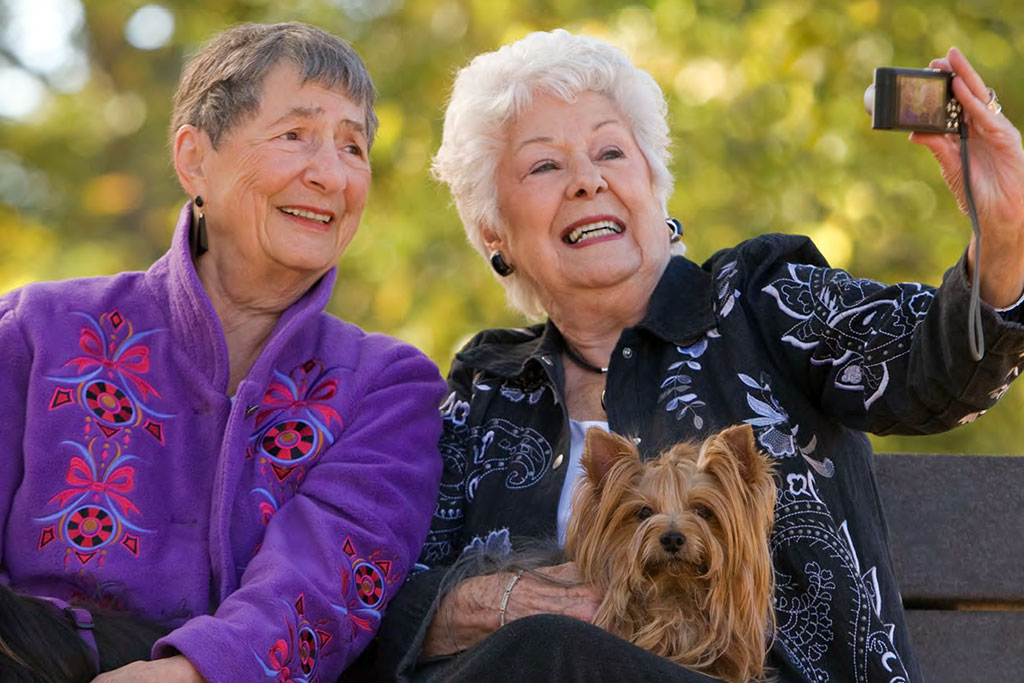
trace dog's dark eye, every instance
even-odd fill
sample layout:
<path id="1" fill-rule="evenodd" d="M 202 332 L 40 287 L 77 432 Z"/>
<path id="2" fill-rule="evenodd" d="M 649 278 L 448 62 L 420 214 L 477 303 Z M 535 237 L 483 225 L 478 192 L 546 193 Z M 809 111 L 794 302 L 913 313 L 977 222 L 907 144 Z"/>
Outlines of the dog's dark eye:
<path id="1" fill-rule="evenodd" d="M 713 515 L 712 511 L 705 505 L 699 504 L 694 507 L 694 512 L 700 517 L 706 520 L 711 519 Z"/>
<path id="2" fill-rule="evenodd" d="M 639 520 L 644 520 L 652 516 L 654 512 L 649 506 L 645 505 L 637 510 L 636 515 Z"/>

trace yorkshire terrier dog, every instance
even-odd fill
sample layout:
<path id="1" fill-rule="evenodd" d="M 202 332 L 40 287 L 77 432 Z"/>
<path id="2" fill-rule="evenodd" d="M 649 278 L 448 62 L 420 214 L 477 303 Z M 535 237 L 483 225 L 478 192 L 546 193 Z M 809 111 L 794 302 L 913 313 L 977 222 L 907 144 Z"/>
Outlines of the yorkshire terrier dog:
<path id="1" fill-rule="evenodd" d="M 582 579 L 603 589 L 605 597 L 598 610 L 594 624 L 683 666 L 730 683 L 766 679 L 764 660 L 775 625 L 772 606 L 773 568 L 768 544 L 776 493 L 771 461 L 757 449 L 750 425 L 733 426 L 697 445 L 685 443 L 674 446 L 652 461 L 643 462 L 632 440 L 594 428 L 587 431 L 583 461 L 585 473 L 577 487 L 565 545 L 568 556 L 576 562 Z"/>

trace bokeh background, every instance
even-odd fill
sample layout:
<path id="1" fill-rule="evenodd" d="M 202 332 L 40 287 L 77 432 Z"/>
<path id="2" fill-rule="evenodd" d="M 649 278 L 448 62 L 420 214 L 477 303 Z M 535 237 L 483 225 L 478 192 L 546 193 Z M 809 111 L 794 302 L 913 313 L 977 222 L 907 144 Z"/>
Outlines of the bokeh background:
<path id="1" fill-rule="evenodd" d="M 182 196 L 167 155 L 169 104 L 184 59 L 216 31 L 237 22 L 299 20 L 317 24 L 351 41 L 367 63 L 380 92 L 381 132 L 372 153 L 373 187 L 360 232 L 343 258 L 331 311 L 366 328 L 399 336 L 423 348 L 446 372 L 452 352 L 478 328 L 519 324 L 484 262 L 469 248 L 446 192 L 428 176 L 429 159 L 439 142 L 442 113 L 454 71 L 472 57 L 535 30 L 564 27 L 601 36 L 623 48 L 659 81 L 669 100 L 674 143 L 676 188 L 669 209 L 685 224 L 690 257 L 700 262 L 715 251 L 767 230 L 811 235 L 832 264 L 877 280 L 937 282 L 966 245 L 971 225 L 957 210 L 929 153 L 899 133 L 872 132 L 861 98 L 876 65 L 923 67 L 951 45 L 960 46 L 999 94 L 1007 115 L 1024 125 L 1024 4 L 1016 0 L 655 0 L 631 3 L 604 0 L 211 0 L 153 3 L 129 0 L 0 0 L 0 293 L 37 279 L 59 279 L 145 268 L 166 249 Z M 1024 390 L 1017 386 L 984 418 L 953 433 L 920 438 L 875 438 L 881 451 L 1020 453 Z"/>

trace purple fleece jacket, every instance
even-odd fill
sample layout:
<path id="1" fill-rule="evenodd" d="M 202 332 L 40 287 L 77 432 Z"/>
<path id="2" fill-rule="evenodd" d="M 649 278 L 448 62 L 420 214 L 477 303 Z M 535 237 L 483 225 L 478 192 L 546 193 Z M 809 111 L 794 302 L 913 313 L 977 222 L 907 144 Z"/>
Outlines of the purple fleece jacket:
<path id="1" fill-rule="evenodd" d="M 264 680 L 333 681 L 374 636 L 383 610 L 419 554 L 434 507 L 441 466 L 436 445 L 441 427 L 438 405 L 444 385 L 434 364 L 413 347 L 380 334 L 369 334 L 324 312 L 336 275 L 333 269 L 282 315 L 264 349 L 233 397 L 226 396 L 229 368 L 224 332 L 188 255 L 188 205 L 181 213 L 170 251 L 145 272 L 32 285 L 0 296 L 0 579 L 21 592 L 63 598 L 84 597 L 177 627 L 153 648 L 157 658 L 182 652 L 211 683 Z"/>

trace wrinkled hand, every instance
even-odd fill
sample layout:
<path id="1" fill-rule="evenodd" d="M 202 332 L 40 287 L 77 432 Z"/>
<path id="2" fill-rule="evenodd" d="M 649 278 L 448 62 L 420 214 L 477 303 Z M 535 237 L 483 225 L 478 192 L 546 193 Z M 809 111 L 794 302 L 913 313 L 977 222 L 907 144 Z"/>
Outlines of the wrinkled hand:
<path id="1" fill-rule="evenodd" d="M 112 671 L 105 673 L 94 679 L 93 683 L 205 683 L 205 680 L 187 659 L 182 654 L 170 658 L 153 661 L 137 661 Z"/>
<path id="2" fill-rule="evenodd" d="M 583 583 L 574 561 L 551 567 L 540 568 L 536 571 L 566 585 L 560 585 L 525 573 L 517 583 L 509 599 L 506 612 L 506 623 L 518 618 L 543 613 L 558 614 L 592 622 L 603 599 L 603 594 L 593 585 Z"/>
<path id="3" fill-rule="evenodd" d="M 473 577 L 462 581 L 444 597 L 429 627 L 421 654 L 424 659 L 468 649 L 499 628 L 499 609 L 511 572 Z M 536 572 L 552 578 L 559 583 L 548 581 L 525 572 L 511 591 L 506 609 L 506 624 L 519 618 L 542 613 L 559 614 L 592 622 L 603 597 L 600 591 L 591 585 L 582 583 L 575 563 L 569 562 L 557 566 L 540 568 Z"/>
<path id="4" fill-rule="evenodd" d="M 985 82 L 959 50 L 951 47 L 946 57 L 932 60 L 930 67 L 955 73 L 952 84 L 954 94 L 962 105 L 969 136 L 968 140 L 971 186 L 983 239 L 981 296 L 990 304 L 1001 307 L 1014 303 L 1024 287 L 1024 151 L 1021 134 L 1004 113 L 997 114 L 988 109 L 989 94 Z M 963 212 L 967 212 L 959 136 L 913 132 L 910 139 L 929 148 L 940 164 L 942 175 Z M 973 239 L 969 254 L 969 264 L 973 267 L 976 257 Z"/>

